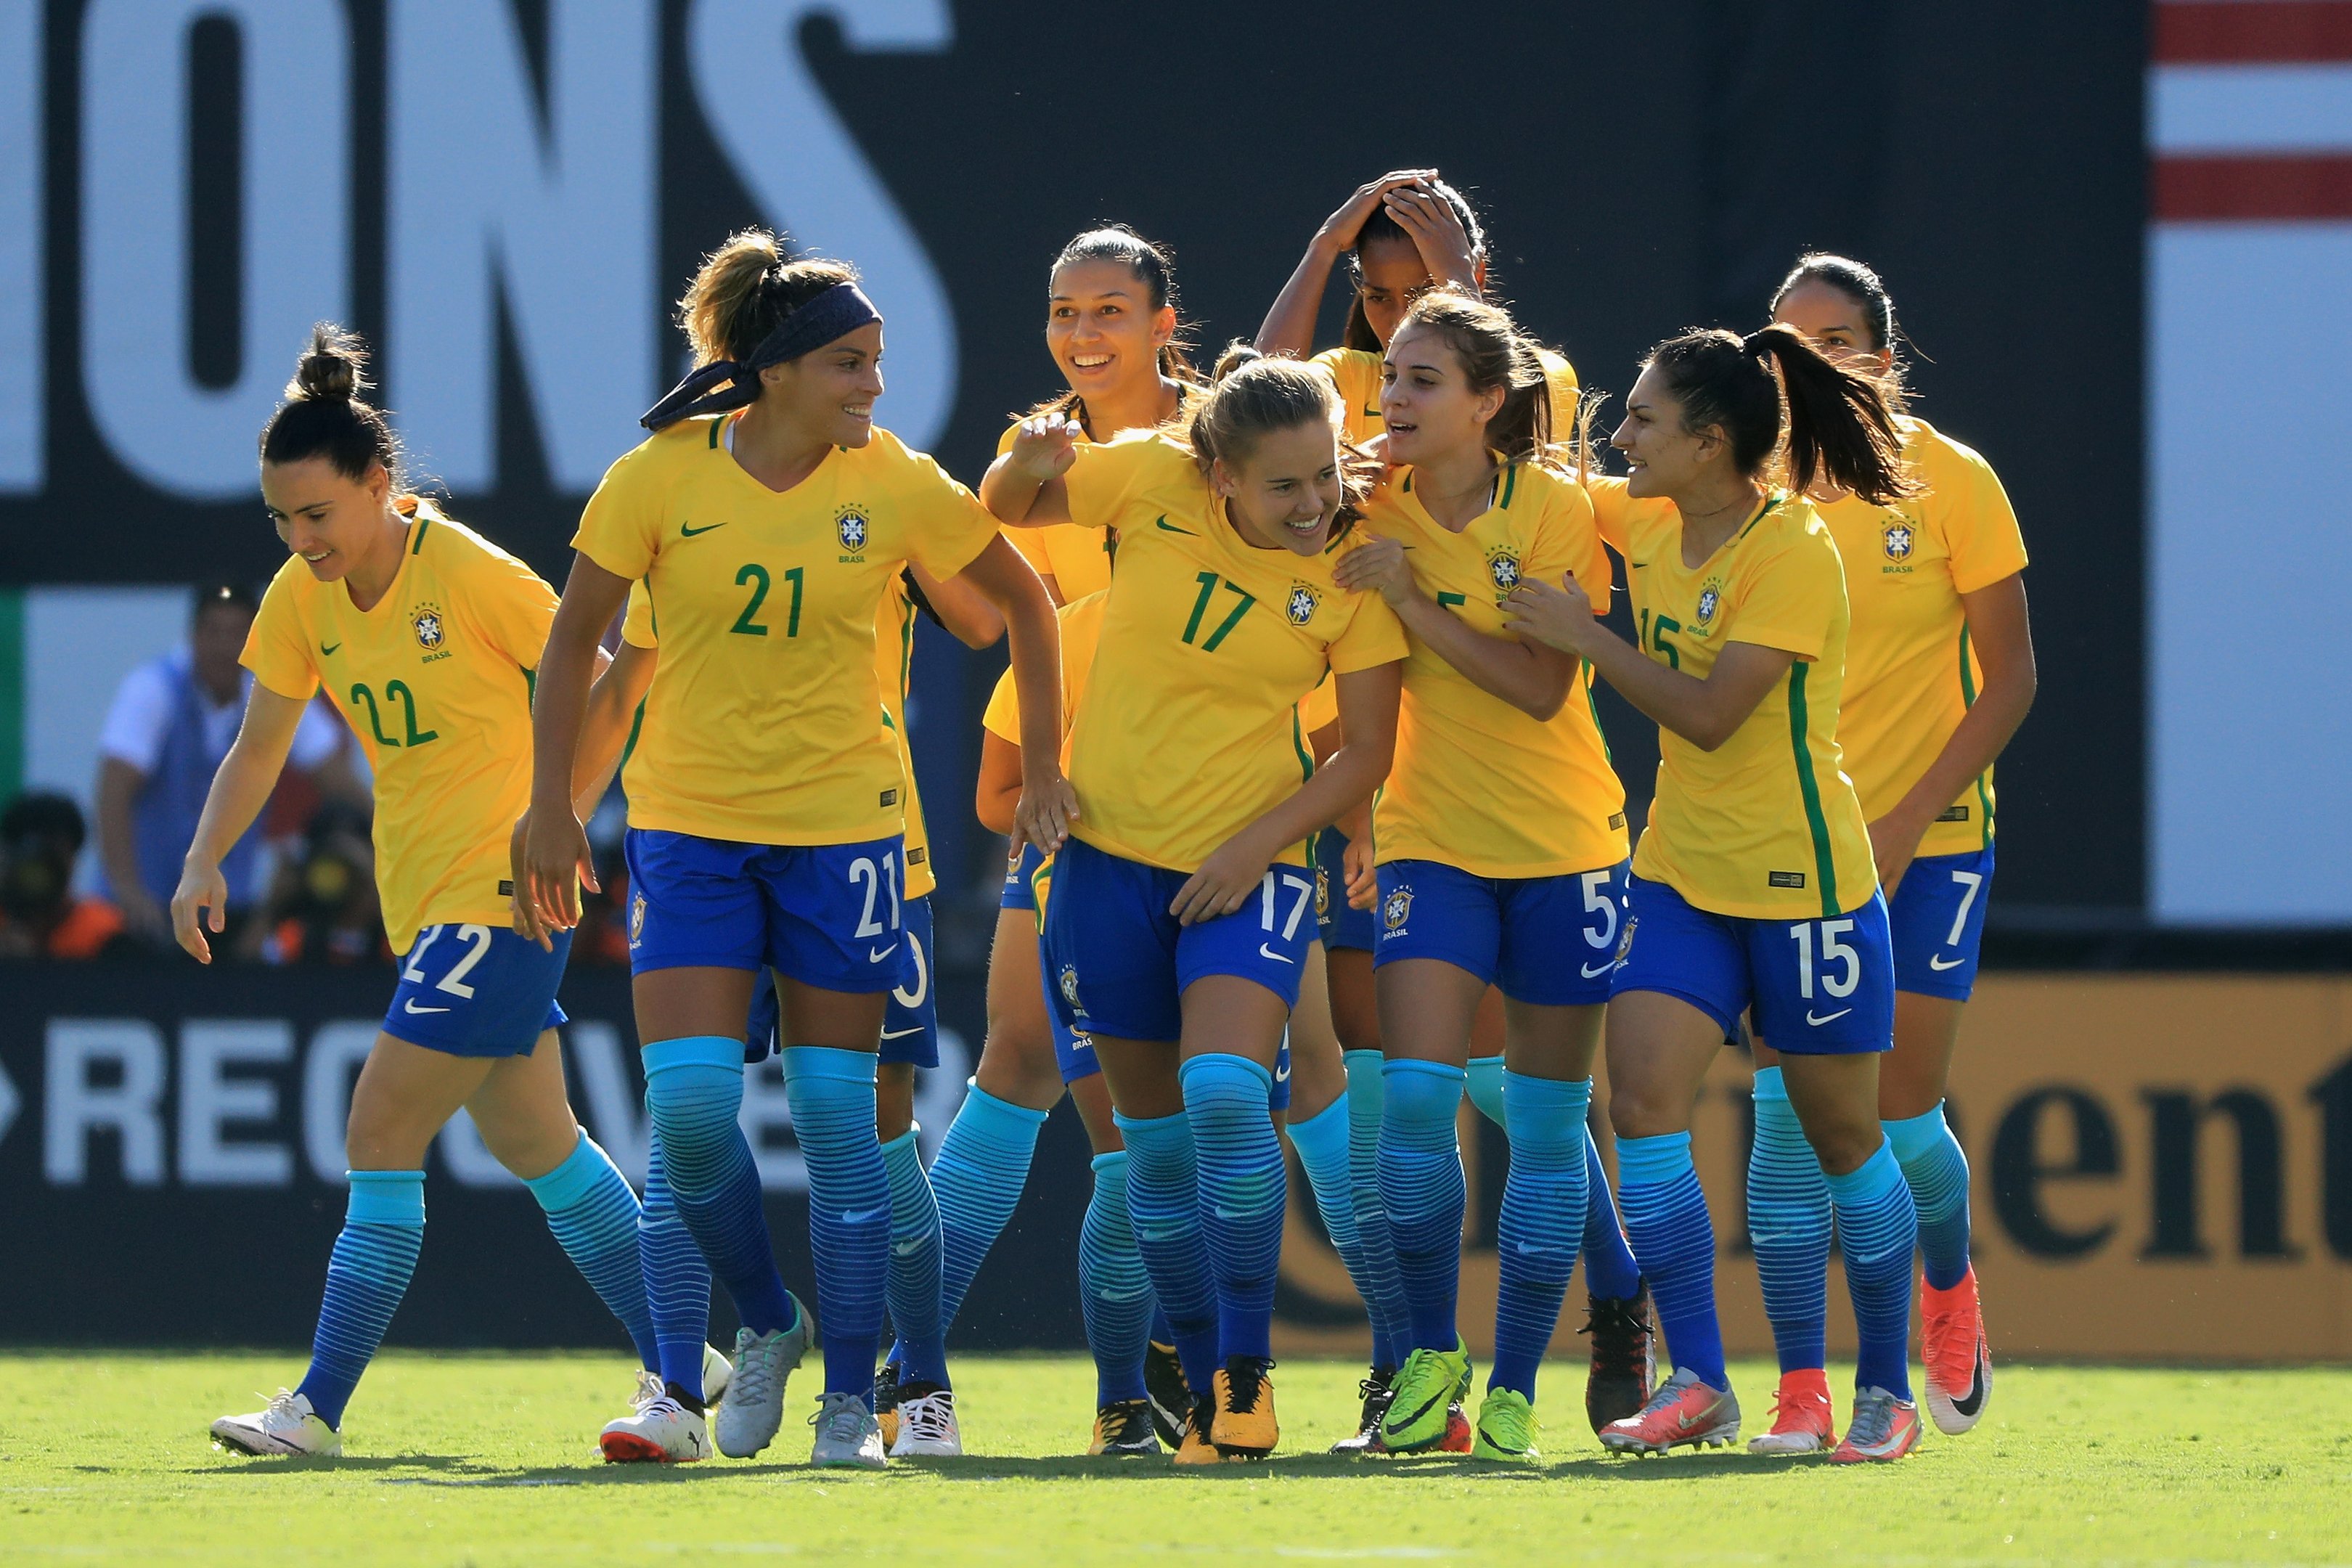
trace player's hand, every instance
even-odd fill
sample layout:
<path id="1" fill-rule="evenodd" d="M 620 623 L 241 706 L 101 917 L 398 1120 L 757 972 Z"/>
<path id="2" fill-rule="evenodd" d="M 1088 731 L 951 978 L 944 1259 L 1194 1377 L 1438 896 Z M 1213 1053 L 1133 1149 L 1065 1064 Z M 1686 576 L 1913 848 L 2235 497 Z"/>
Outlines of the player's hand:
<path id="1" fill-rule="evenodd" d="M 1042 485 L 1060 478 L 1074 463 L 1076 444 L 1083 435 L 1083 428 L 1076 421 L 1049 413 L 1021 421 L 1009 451 L 1014 468 Z"/>
<path id="2" fill-rule="evenodd" d="M 1591 600 L 1570 574 L 1564 576 L 1559 588 L 1532 577 L 1523 577 L 1504 604 L 1506 629 L 1564 652 L 1584 656 L 1599 637 L 1609 635 L 1594 616 Z"/>
<path id="3" fill-rule="evenodd" d="M 1404 547 L 1395 540 L 1375 535 L 1365 535 L 1360 542 L 1343 553 L 1335 563 L 1334 579 L 1339 586 L 1349 592 L 1377 592 L 1391 607 L 1401 608 L 1415 596 L 1416 586 Z"/>
<path id="4" fill-rule="evenodd" d="M 1476 260 L 1470 237 L 1453 205 L 1423 182 L 1389 190 L 1383 196 L 1384 211 L 1411 237 L 1428 273 L 1438 284 L 1453 283 L 1474 291 L 1476 287 Z"/>
<path id="5" fill-rule="evenodd" d="M 1929 823 L 1927 819 L 1899 805 L 1867 826 L 1881 890 L 1891 900 L 1916 852 Z"/>
<path id="6" fill-rule="evenodd" d="M 1318 231 L 1317 240 L 1333 255 L 1356 247 L 1363 225 L 1391 192 L 1436 177 L 1434 168 L 1393 171 L 1359 187 L 1341 206 L 1331 214 Z"/>
<path id="7" fill-rule="evenodd" d="M 1200 923 L 1234 912 L 1258 893 L 1273 856 L 1256 847 L 1246 831 L 1222 844 L 1180 889 L 1168 909 L 1182 926 Z"/>
<path id="8" fill-rule="evenodd" d="M 1025 768 L 1023 790 L 1015 810 L 1011 847 L 1016 855 L 1024 842 L 1034 845 L 1046 856 L 1055 854 L 1068 837 L 1069 825 L 1080 816 L 1074 790 L 1057 766 L 1049 766 L 1032 775 Z"/>
<path id="9" fill-rule="evenodd" d="M 545 952 L 552 952 L 551 934 L 546 922 L 541 919 L 535 900 L 530 896 L 526 851 L 526 843 L 530 816 L 528 813 L 515 824 L 510 835 L 509 854 L 512 928 L 518 934 L 541 945 Z"/>
<path id="10" fill-rule="evenodd" d="M 228 888 L 216 862 L 198 863 L 192 858 L 184 864 L 183 876 L 172 900 L 171 923 L 177 943 L 200 962 L 209 964 L 213 959 L 205 929 L 216 935 L 225 931 Z M 200 917 L 199 910 L 205 911 L 209 920 Z"/>
<path id="11" fill-rule="evenodd" d="M 1374 849 L 1369 835 L 1350 837 L 1344 852 L 1342 867 L 1347 901 L 1351 909 L 1370 911 L 1377 906 L 1379 897 Z"/>
<path id="12" fill-rule="evenodd" d="M 549 930 L 572 930 L 579 924 L 579 888 L 601 892 L 583 826 L 567 804 L 558 810 L 543 812 L 534 805 L 519 825 L 523 836 L 523 874 L 516 879 L 517 898 L 527 896 L 534 906 L 535 917 Z"/>

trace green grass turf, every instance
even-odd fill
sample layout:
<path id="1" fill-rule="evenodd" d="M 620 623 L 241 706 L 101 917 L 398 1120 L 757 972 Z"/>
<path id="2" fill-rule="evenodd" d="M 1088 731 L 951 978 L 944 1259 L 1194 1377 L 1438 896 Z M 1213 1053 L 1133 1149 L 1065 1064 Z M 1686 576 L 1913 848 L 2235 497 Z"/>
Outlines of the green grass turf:
<path id="1" fill-rule="evenodd" d="M 1244 1563 L 1390 1560 L 1516 1564 L 1580 1561 L 1738 1563 L 2315 1563 L 2352 1561 L 2352 1370 L 2198 1372 L 2003 1367 L 1987 1422 L 1962 1440 L 1930 1434 L 1917 1455 L 1895 1467 L 1849 1468 L 1724 1453 L 1642 1460 L 1602 1459 L 1581 1419 L 1580 1368 L 1555 1363 L 1547 1374 L 1552 1422 L 1542 1469 L 1491 1469 L 1454 1458 L 1345 1462 L 1320 1456 L 1351 1425 L 1355 1368 L 1331 1363 L 1290 1363 L 1276 1373 L 1286 1450 L 1270 1463 L 1176 1474 L 1166 1462 L 1082 1459 L 1093 1390 L 1081 1359 L 967 1359 L 957 1369 L 969 1459 L 895 1463 L 886 1476 L 812 1471 L 804 1466 L 814 1366 L 794 1376 L 783 1436 L 762 1458 L 660 1469 L 596 1463 L 593 1433 L 624 1405 L 633 1369 L 616 1357 L 390 1354 L 371 1372 L 347 1418 L 349 1457 L 339 1462 L 243 1459 L 210 1449 L 205 1426 L 296 1374 L 287 1355 L 0 1355 L 0 1562 L 81 1561 L 485 1564 L 860 1557 L 919 1565 L 1189 1559 L 1208 1568 Z M 1768 1418 L 1769 1369 L 1736 1367 L 1753 1432 Z"/>

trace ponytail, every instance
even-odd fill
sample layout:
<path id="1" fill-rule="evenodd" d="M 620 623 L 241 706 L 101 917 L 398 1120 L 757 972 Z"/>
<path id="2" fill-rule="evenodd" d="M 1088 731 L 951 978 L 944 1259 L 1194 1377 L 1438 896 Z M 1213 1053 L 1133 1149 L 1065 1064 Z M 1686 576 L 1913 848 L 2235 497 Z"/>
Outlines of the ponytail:
<path id="1" fill-rule="evenodd" d="M 1760 476 L 1785 438 L 1788 477 L 1792 488 L 1802 494 L 1820 474 L 1863 500 L 1881 505 L 1918 492 L 1919 484 L 1906 472 L 1899 433 L 1886 390 L 1878 380 L 1843 368 L 1815 351 L 1795 329 L 1773 324 L 1742 338 L 1722 329 L 1695 330 L 1656 345 L 1648 358 L 1681 405 L 1684 426 L 1696 432 L 1715 426 L 1724 430 L 1736 468 L 1746 478 Z"/>
<path id="2" fill-rule="evenodd" d="M 288 464 L 320 456 L 343 478 L 360 481 L 376 466 L 384 468 L 395 495 L 407 489 L 400 446 L 382 411 L 362 400 L 371 384 L 364 374 L 368 353 L 361 338 L 331 322 L 316 323 L 295 374 L 284 390 L 285 400 L 270 417 L 260 437 L 260 459 L 268 465 Z"/>

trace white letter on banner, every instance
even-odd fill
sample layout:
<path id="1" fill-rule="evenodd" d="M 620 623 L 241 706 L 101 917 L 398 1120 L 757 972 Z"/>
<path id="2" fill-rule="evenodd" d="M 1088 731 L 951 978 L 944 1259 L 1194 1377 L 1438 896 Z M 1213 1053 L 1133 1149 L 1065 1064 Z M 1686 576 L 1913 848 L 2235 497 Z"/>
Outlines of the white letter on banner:
<path id="1" fill-rule="evenodd" d="M 227 1139 L 228 1122 L 275 1122 L 279 1108 L 276 1084 L 250 1078 L 231 1079 L 226 1070 L 234 1066 L 266 1066 L 289 1062 L 293 1055 L 292 1028 L 282 1020 L 188 1020 L 181 1028 L 178 1110 L 178 1168 L 183 1184 L 204 1186 L 284 1186 L 292 1181 L 292 1152 L 280 1142 Z"/>
<path id="2" fill-rule="evenodd" d="M 314 321 L 345 319 L 350 290 L 349 45 L 342 6 L 330 0 L 93 0 L 84 20 L 82 45 L 82 377 L 89 412 L 118 461 L 152 486 L 194 500 L 248 496 L 256 489 L 255 444 Z M 240 334 L 237 382 L 222 389 L 198 384 L 189 363 L 188 50 L 194 22 L 221 16 L 236 23 L 243 52 Z"/>
<path id="3" fill-rule="evenodd" d="M 355 1077 L 372 1051 L 380 1026 L 373 1020 L 343 1020 L 322 1025 L 314 1034 L 302 1068 L 302 1125 L 306 1160 L 318 1181 L 332 1185 L 346 1185 L 349 1108 Z"/>
<path id="4" fill-rule="evenodd" d="M 79 1185 L 88 1180 L 88 1136 L 98 1130 L 112 1130 L 120 1136 L 122 1177 L 132 1186 L 158 1186 L 163 1182 L 164 1165 L 161 1102 L 165 1083 L 165 1054 L 161 1032 L 145 1019 L 52 1019 L 46 1034 L 44 1075 L 44 1171 L 50 1184 Z M 119 1071 L 120 1085 L 102 1088 L 92 1083 L 93 1069 L 103 1064 Z"/>
<path id="5" fill-rule="evenodd" d="M 593 1134 L 623 1174 L 641 1189 L 646 1173 L 649 1136 L 641 1086 L 625 1061 L 620 1033 L 611 1023 L 599 1020 L 575 1019 L 568 1027 L 567 1058 L 579 1078 Z"/>
<path id="6" fill-rule="evenodd" d="M 831 105 L 801 53 L 797 34 L 804 20 L 822 14 L 837 21 L 848 47 L 860 51 L 944 52 L 953 41 L 953 20 L 944 0 L 698 0 L 690 16 L 688 44 L 693 79 L 706 120 L 772 225 L 786 232 L 796 253 L 806 250 L 855 262 L 886 321 L 887 387 L 878 421 L 918 450 L 928 450 L 944 432 L 954 410 L 958 345 L 950 300 L 919 237 Z"/>
<path id="7" fill-rule="evenodd" d="M 47 155 L 42 0 L 0 0 L 0 492 L 37 493 L 44 484 L 46 422 L 45 161 Z"/>
<path id="8" fill-rule="evenodd" d="M 650 0 L 549 0 L 545 112 L 538 102 L 513 9 L 505 0 L 393 0 L 388 14 L 388 401 L 401 412 L 404 436 L 424 466 L 461 492 L 496 486 L 499 302 L 504 301 L 553 483 L 566 492 L 590 492 L 610 462 L 641 436 L 635 420 L 656 395 L 655 346 L 661 304 L 655 279 L 657 31 Z"/>

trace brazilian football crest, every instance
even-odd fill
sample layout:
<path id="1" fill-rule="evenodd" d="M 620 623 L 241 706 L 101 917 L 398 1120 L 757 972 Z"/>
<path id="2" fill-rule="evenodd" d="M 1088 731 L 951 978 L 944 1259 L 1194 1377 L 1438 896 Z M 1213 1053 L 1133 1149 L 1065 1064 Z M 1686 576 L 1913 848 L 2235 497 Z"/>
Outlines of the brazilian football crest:
<path id="1" fill-rule="evenodd" d="M 836 522 L 838 542 L 843 552 L 850 555 L 861 554 L 866 546 L 869 535 L 869 522 L 862 513 L 853 509 L 845 509 L 838 515 Z"/>
<path id="2" fill-rule="evenodd" d="M 417 606 L 413 618 L 413 631 L 417 644 L 428 652 L 439 649 L 445 641 L 446 633 L 442 612 L 436 605 L 427 603 Z"/>
<path id="3" fill-rule="evenodd" d="M 1507 549 L 1497 549 L 1487 555 L 1487 566 L 1491 584 L 1498 599 L 1508 595 L 1517 586 L 1519 579 L 1519 563 L 1517 556 Z"/>
<path id="4" fill-rule="evenodd" d="M 1328 919 L 1329 908 L 1329 876 L 1328 868 L 1318 865 L 1315 869 L 1315 911 L 1318 923 Z"/>
<path id="5" fill-rule="evenodd" d="M 639 893 L 632 899 L 628 924 L 628 940 L 632 946 L 637 945 L 641 939 L 646 907 L 646 903 L 643 894 Z"/>
<path id="6" fill-rule="evenodd" d="M 1710 579 L 1702 588 L 1697 599 L 1695 611 L 1695 629 L 1704 631 L 1710 628 L 1719 608 L 1722 588 L 1719 579 Z"/>
<path id="7" fill-rule="evenodd" d="M 1897 563 L 1905 562 L 1914 551 L 1916 535 L 1914 527 L 1908 521 L 1898 518 L 1888 522 L 1883 529 L 1883 552 L 1888 561 Z"/>
<path id="8" fill-rule="evenodd" d="M 1401 883 L 1385 895 L 1381 903 L 1382 919 L 1386 929 L 1392 933 L 1401 932 L 1406 924 L 1413 897 L 1410 885 Z"/>
<path id="9" fill-rule="evenodd" d="M 1303 626 L 1310 621 L 1319 604 L 1319 596 L 1314 588 L 1303 583 L 1295 582 L 1290 587 L 1286 605 L 1286 620 L 1293 626 Z"/>
<path id="10" fill-rule="evenodd" d="M 1065 963 L 1060 968 L 1058 981 L 1060 990 L 1066 1001 L 1073 1009 L 1083 1011 L 1079 999 L 1078 974 L 1074 964 Z"/>

